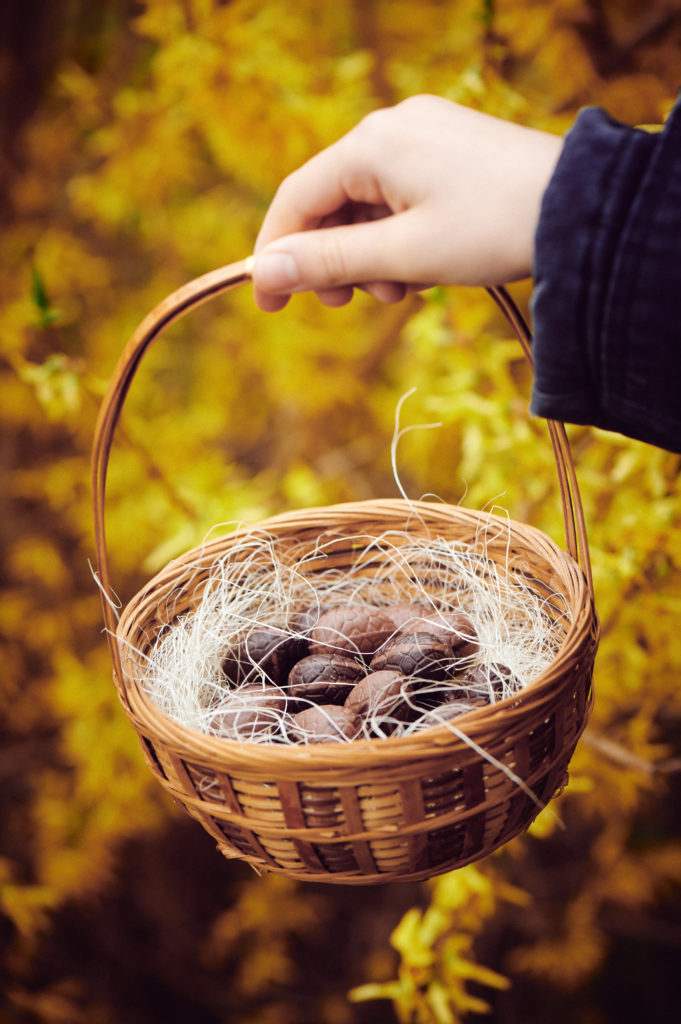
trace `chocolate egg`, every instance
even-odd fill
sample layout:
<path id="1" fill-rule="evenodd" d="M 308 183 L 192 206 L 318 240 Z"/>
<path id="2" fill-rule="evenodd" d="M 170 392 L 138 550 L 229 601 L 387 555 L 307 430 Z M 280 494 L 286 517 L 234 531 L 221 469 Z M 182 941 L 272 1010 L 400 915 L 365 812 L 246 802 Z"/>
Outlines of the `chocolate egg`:
<path id="1" fill-rule="evenodd" d="M 362 664 L 352 658 L 336 653 L 325 653 L 321 654 L 311 654 L 303 658 L 295 664 L 289 673 L 287 691 L 293 700 L 303 700 L 326 704 L 342 704 L 355 683 L 366 675 L 366 671 Z"/>
<path id="2" fill-rule="evenodd" d="M 469 712 L 482 707 L 488 706 L 486 701 L 473 699 L 461 699 L 447 702 L 439 705 L 425 712 L 418 722 L 419 726 L 433 726 L 451 721 L 460 717 Z"/>
<path id="3" fill-rule="evenodd" d="M 433 709 L 447 703 L 471 699 L 472 695 L 468 689 L 460 685 L 460 678 L 455 679 L 437 680 L 429 681 L 423 684 L 414 693 L 411 702 L 414 707 L 421 711 Z"/>
<path id="4" fill-rule="evenodd" d="M 249 739 L 267 729 L 274 729 L 279 726 L 288 706 L 288 699 L 284 691 L 272 685 L 246 684 L 230 692 L 228 699 L 214 715 L 210 723 L 210 731 L 231 739 Z"/>
<path id="5" fill-rule="evenodd" d="M 361 717 L 387 716 L 404 720 L 410 717 L 411 711 L 405 699 L 413 684 L 401 673 L 390 670 L 384 670 L 371 673 L 355 685 L 345 701 L 345 707 Z"/>
<path id="6" fill-rule="evenodd" d="M 423 605 L 415 603 L 408 603 L 410 604 L 390 605 L 381 608 L 382 612 L 391 619 L 395 632 L 405 628 L 411 628 L 417 630 L 421 622 L 431 614 L 431 609 Z"/>
<path id="7" fill-rule="evenodd" d="M 480 697 L 490 693 L 498 700 L 511 695 L 521 688 L 520 682 L 507 666 L 501 663 L 492 663 L 488 664 L 481 663 L 468 667 L 461 677 L 461 684 L 468 687 Z"/>
<path id="8" fill-rule="evenodd" d="M 307 654 L 308 646 L 307 638 L 302 631 L 297 630 L 293 632 L 282 627 L 272 626 L 259 626 L 252 629 L 248 634 L 227 656 L 223 662 L 223 671 L 231 682 L 238 684 L 262 673 L 277 685 L 285 680 L 292 665 Z"/>
<path id="9" fill-rule="evenodd" d="M 310 632 L 310 654 L 317 654 L 332 651 L 354 655 L 373 655 L 395 630 L 395 624 L 383 608 L 370 605 L 352 605 L 338 606 L 323 613 Z"/>
<path id="10" fill-rule="evenodd" d="M 468 616 L 461 612 L 450 611 L 436 612 L 431 611 L 425 618 L 418 621 L 417 628 L 419 632 L 428 632 L 445 641 L 449 644 L 453 657 L 461 659 L 471 657 L 479 651 L 479 641 L 474 625 Z"/>
<path id="11" fill-rule="evenodd" d="M 289 731 L 290 737 L 298 742 L 319 743 L 334 741 L 351 740 L 357 737 L 360 730 L 360 722 L 356 714 L 347 708 L 335 705 L 311 706 L 292 716 Z"/>
<path id="12" fill-rule="evenodd" d="M 452 675 L 456 666 L 449 643 L 438 635 L 431 632 L 422 632 L 408 633 L 400 633 L 372 658 L 370 665 L 370 672 L 390 670 L 412 677 L 417 681 L 442 680 Z"/>

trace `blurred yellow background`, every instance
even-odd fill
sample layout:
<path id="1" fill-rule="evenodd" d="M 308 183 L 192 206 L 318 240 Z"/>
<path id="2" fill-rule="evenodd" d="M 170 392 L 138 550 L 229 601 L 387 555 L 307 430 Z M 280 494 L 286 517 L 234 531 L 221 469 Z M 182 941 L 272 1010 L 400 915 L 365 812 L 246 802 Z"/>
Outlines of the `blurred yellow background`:
<path id="1" fill-rule="evenodd" d="M 139 320 L 170 291 L 198 274 L 246 256 L 281 177 L 376 108 L 425 90 L 528 125 L 564 133 L 581 106 L 598 103 L 629 124 L 662 122 L 680 86 L 681 13 L 667 0 L 298 0 L 69 0 L 6 0 L 0 13 L 1 142 L 0 368 L 2 592 L 0 934 L 0 1024 L 172 1024 L 383 1024 L 455 1024 L 486 1008 L 503 1024 L 602 1024 L 678 1020 L 676 965 L 681 945 L 681 829 L 679 818 L 681 539 L 680 457 L 595 430 L 571 428 L 590 537 L 603 639 L 596 666 L 596 711 L 572 765 L 570 787 L 555 805 L 568 831 L 543 814 L 529 832 L 484 863 L 427 884 L 338 891 L 261 876 L 219 857 L 210 838 L 175 809 L 148 774 L 114 692 L 93 575 L 88 453 L 97 407 L 120 350 Z M 528 418 L 529 372 L 487 294 L 475 289 L 434 290 L 387 309 L 361 295 L 346 309 L 330 311 L 306 295 L 275 316 L 259 313 L 247 288 L 210 304 L 174 329 L 151 351 L 130 394 L 112 462 L 109 489 L 109 544 L 114 584 L 123 601 L 172 556 L 200 541 L 215 523 L 256 520 L 282 509 L 398 494 L 389 459 L 396 404 L 409 388 L 402 426 L 441 422 L 437 430 L 412 431 L 398 446 L 398 470 L 406 491 L 478 508 L 494 504 L 562 539 L 557 483 L 544 424 Z M 521 283 L 512 293 L 526 307 L 531 287 Z"/>

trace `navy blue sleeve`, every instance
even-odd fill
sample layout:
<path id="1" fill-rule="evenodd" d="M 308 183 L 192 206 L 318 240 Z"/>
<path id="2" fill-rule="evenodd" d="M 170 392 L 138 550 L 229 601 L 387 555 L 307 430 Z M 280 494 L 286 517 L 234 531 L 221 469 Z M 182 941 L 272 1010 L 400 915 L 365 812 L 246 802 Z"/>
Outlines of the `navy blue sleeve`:
<path id="1" fill-rule="evenodd" d="M 679 99 L 662 132 L 651 133 L 622 124 L 595 107 L 582 110 L 566 137 L 562 153 L 543 199 L 536 236 L 532 312 L 534 329 L 535 379 L 530 411 L 539 416 L 612 430 L 681 453 L 681 103 Z"/>

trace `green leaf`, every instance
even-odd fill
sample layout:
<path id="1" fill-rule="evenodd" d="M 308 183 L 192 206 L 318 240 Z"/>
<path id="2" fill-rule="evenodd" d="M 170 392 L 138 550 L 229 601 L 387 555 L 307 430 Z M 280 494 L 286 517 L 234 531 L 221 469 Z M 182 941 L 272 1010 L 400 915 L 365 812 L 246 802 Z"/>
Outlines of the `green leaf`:
<path id="1" fill-rule="evenodd" d="M 36 326 L 40 328 L 45 329 L 52 325 L 60 316 L 60 311 L 53 307 L 48 296 L 42 276 L 35 265 L 31 269 L 31 276 L 32 282 L 31 295 L 38 314 L 36 321 Z"/>

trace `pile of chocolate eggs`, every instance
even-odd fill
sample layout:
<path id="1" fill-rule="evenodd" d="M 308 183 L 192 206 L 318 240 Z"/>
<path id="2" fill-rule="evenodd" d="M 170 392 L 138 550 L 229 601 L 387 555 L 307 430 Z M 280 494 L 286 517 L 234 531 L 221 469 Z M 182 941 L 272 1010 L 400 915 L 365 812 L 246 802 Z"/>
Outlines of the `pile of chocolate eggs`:
<path id="1" fill-rule="evenodd" d="M 229 648 L 222 665 L 224 693 L 210 721 L 209 731 L 225 738 L 263 742 L 311 743 L 385 737 L 451 720 L 513 692 L 519 683 L 503 664 L 486 664 L 481 658 L 479 638 L 470 617 L 462 611 L 441 611 L 416 604 L 392 605 L 345 604 L 314 615 L 303 613 L 293 616 L 287 627 L 256 625 Z"/>

